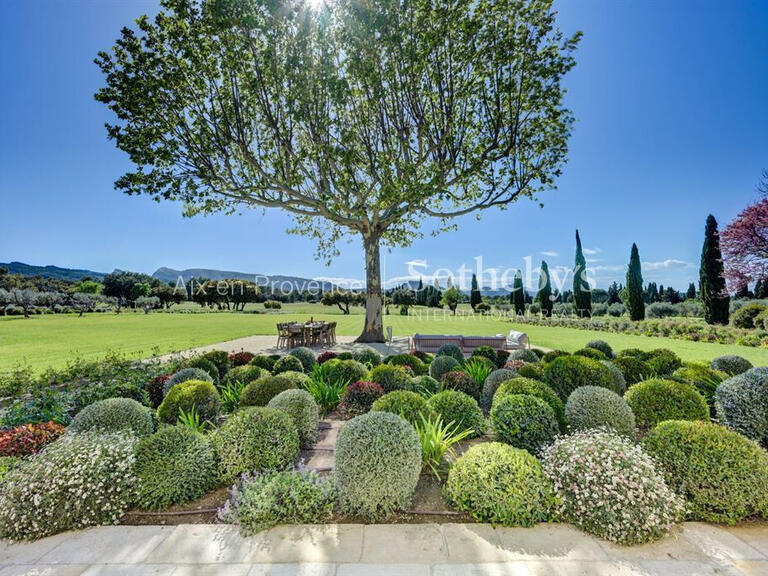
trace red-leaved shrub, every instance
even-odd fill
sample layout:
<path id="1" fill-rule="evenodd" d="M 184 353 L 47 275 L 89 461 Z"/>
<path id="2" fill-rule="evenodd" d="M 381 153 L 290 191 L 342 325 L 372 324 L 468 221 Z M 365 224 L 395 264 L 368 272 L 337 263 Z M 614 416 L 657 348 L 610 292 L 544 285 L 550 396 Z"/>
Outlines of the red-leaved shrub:
<path id="1" fill-rule="evenodd" d="M 170 378 L 172 374 L 164 374 L 156 377 L 146 383 L 144 387 L 149 397 L 153 407 L 157 408 L 162 402 L 164 398 L 164 385 Z"/>
<path id="2" fill-rule="evenodd" d="M 37 453 L 47 444 L 55 440 L 66 432 L 66 427 L 54 422 L 47 422 L 36 424 L 26 424 L 7 430 L 0 431 L 0 457 L 22 457 Z"/>
<path id="3" fill-rule="evenodd" d="M 320 354 L 319 354 L 317 358 L 317 362 L 318 364 L 322 364 L 327 361 L 331 359 L 335 358 L 339 355 L 337 353 L 330 351 L 325 351 Z"/>
<path id="4" fill-rule="evenodd" d="M 230 363 L 235 367 L 242 366 L 249 364 L 255 355 L 246 351 L 241 351 L 237 352 L 230 353 L 229 358 Z"/>
<path id="5" fill-rule="evenodd" d="M 348 386 L 344 394 L 340 408 L 342 412 L 350 417 L 352 417 L 367 413 L 370 409 L 375 400 L 384 395 L 384 391 L 381 385 L 377 383 L 368 381 L 358 381 Z"/>

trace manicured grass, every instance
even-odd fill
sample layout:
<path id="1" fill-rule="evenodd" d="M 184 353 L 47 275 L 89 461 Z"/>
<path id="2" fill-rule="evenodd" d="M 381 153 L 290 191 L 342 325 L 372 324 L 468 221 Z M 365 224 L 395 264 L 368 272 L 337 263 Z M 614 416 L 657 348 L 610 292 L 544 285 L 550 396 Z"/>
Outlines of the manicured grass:
<path id="1" fill-rule="evenodd" d="M 338 335 L 358 335 L 363 323 L 362 308 L 354 308 L 352 315 L 343 315 L 337 310 L 319 305 L 301 304 L 287 305 L 278 313 L 260 314 L 215 313 L 179 314 L 155 313 L 92 314 L 79 317 L 72 315 L 45 315 L 25 319 L 17 317 L 0 318 L 0 370 L 6 370 L 20 363 L 30 363 L 37 371 L 49 367 L 61 367 L 76 354 L 89 358 L 97 358 L 112 350 L 136 357 L 146 357 L 253 335 L 276 335 L 276 322 L 308 320 L 310 316 L 315 319 L 336 321 Z M 684 359 L 706 361 L 723 354 L 738 354 L 758 365 L 768 365 L 768 349 L 716 344 L 564 328 L 554 328 L 513 324 L 504 318 L 462 315 L 452 316 L 449 311 L 416 310 L 413 316 L 400 316 L 393 306 L 391 315 L 385 316 L 385 324 L 391 326 L 395 336 L 409 336 L 413 333 L 483 335 L 506 334 L 512 329 L 528 332 L 533 345 L 575 351 L 592 339 L 603 339 L 617 350 L 632 347 L 648 350 L 660 347 L 672 349 Z"/>

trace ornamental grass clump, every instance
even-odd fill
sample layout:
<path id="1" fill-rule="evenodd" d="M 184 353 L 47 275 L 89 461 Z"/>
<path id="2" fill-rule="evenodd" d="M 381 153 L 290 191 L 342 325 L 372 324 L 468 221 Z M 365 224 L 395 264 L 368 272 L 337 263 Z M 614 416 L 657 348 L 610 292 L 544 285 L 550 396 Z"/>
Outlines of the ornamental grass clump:
<path id="1" fill-rule="evenodd" d="M 61 532 L 90 526 L 113 524 L 128 510 L 134 500 L 137 481 L 135 474 L 135 437 L 131 434 L 90 432 L 63 436 L 7 473 L 0 487 L 0 537 L 16 540 L 33 540 Z"/>
<path id="2" fill-rule="evenodd" d="M 111 398 L 102 400 L 87 406 L 76 415 L 69 427 L 70 432 L 122 432 L 131 433 L 139 437 L 146 436 L 152 434 L 155 428 L 155 414 L 152 410 L 131 399 L 125 398 Z"/>
<path id="3" fill-rule="evenodd" d="M 316 444 L 319 419 L 319 409 L 311 394 L 304 390 L 294 389 L 282 392 L 270 400 L 267 406 L 287 413 L 293 420 L 297 428 L 301 448 L 307 449 Z"/>
<path id="4" fill-rule="evenodd" d="M 709 408 L 705 399 L 693 385 L 687 383 L 658 379 L 651 379 L 636 384 L 630 387 L 625 394 L 624 398 L 634 413 L 637 426 L 642 429 L 646 430 L 665 420 L 709 420 Z"/>
<path id="5" fill-rule="evenodd" d="M 169 426 L 163 428 L 153 435 L 141 440 L 136 449 L 136 475 L 139 481 L 136 502 L 139 507 L 151 510 L 162 510 L 172 505 L 183 504 L 202 496 L 218 483 L 216 452 L 207 437 L 184 426 Z"/>
<path id="6" fill-rule="evenodd" d="M 717 387 L 715 394 L 715 408 L 722 424 L 768 447 L 768 367 L 751 369 L 741 374 L 729 378 Z"/>
<path id="7" fill-rule="evenodd" d="M 430 409 L 441 417 L 442 421 L 447 424 L 453 423 L 458 431 L 468 433 L 470 437 L 482 436 L 486 429 L 486 423 L 482 411 L 476 401 L 468 395 L 456 390 L 447 390 L 433 395 L 427 402 Z"/>
<path id="8" fill-rule="evenodd" d="M 596 430 L 578 432 L 558 439 L 543 452 L 543 469 L 553 483 L 557 504 L 555 518 L 574 524 L 586 532 L 625 545 L 644 543 L 661 538 L 683 517 L 684 508 L 683 503 L 666 484 L 660 471 L 656 469 L 653 459 L 634 443 L 612 432 Z"/>
<path id="9" fill-rule="evenodd" d="M 565 406 L 565 413 L 570 429 L 575 431 L 602 428 L 609 428 L 626 437 L 634 438 L 636 434 L 634 414 L 625 400 L 612 391 L 605 388 L 589 386 L 585 386 L 576 389 L 570 396 Z"/>
<path id="10" fill-rule="evenodd" d="M 428 418 L 420 413 L 420 421 L 414 425 L 420 440 L 422 448 L 422 464 L 424 469 L 429 469 L 439 481 L 442 466 L 446 463 L 446 456 L 455 460 L 455 452 L 452 446 L 471 435 L 472 430 L 460 430 L 453 422 L 445 423 L 441 417 L 437 415 Z"/>
<path id="11" fill-rule="evenodd" d="M 340 431 L 336 447 L 334 476 L 339 496 L 340 509 L 342 513 L 370 520 L 380 520 L 409 507 L 419 478 L 422 465 L 422 450 L 420 440 L 413 426 L 397 415 L 387 412 L 371 412 L 350 420 Z"/>
<path id="12" fill-rule="evenodd" d="M 734 524 L 749 517 L 766 517 L 768 510 L 768 453 L 756 443 L 733 431 L 711 422 L 666 421 L 655 427 L 643 440 L 643 446 L 659 465 L 669 486 L 686 500 L 688 519 L 730 524 Z"/>
<path id="13" fill-rule="evenodd" d="M 491 425 L 497 439 L 518 448 L 527 450 L 533 454 L 539 454 L 546 446 L 552 442 L 559 431 L 558 425 L 554 411 L 544 400 L 535 396 L 523 394 L 506 394 L 493 404 L 490 416 Z"/>
<path id="14" fill-rule="evenodd" d="M 529 526 L 549 519 L 551 509 L 555 504 L 552 483 L 545 474 L 539 461 L 526 451 L 496 442 L 474 446 L 458 459 L 451 468 L 444 490 L 447 500 L 455 507 L 471 515 L 479 521 L 508 526 Z"/>
<path id="15" fill-rule="evenodd" d="M 373 402 L 371 409 L 372 412 L 388 412 L 396 414 L 400 416 L 413 425 L 421 421 L 422 415 L 428 418 L 432 417 L 434 413 L 424 398 L 414 392 L 406 390 L 397 390 L 385 394 L 381 397 Z"/>

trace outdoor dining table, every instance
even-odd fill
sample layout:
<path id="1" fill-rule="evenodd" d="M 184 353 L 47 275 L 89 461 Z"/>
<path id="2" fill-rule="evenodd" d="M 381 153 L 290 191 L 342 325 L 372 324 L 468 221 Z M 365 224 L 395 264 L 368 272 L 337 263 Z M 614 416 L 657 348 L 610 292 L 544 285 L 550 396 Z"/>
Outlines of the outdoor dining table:
<path id="1" fill-rule="evenodd" d="M 277 348 L 292 348 L 299 345 L 304 346 L 333 345 L 336 341 L 335 330 L 337 322 L 313 321 L 302 323 L 297 322 L 281 323 L 277 323 L 278 339 Z"/>

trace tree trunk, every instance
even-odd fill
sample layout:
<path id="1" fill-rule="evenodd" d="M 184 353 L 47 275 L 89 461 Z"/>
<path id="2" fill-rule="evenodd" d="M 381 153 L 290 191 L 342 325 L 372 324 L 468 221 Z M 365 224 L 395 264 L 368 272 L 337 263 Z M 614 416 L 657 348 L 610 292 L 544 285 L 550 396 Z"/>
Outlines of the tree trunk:
<path id="1" fill-rule="evenodd" d="M 365 253 L 366 273 L 366 308 L 365 323 L 361 335 L 357 338 L 356 342 L 384 342 L 384 334 L 382 316 L 382 302 L 380 256 L 379 246 L 380 236 L 375 234 L 363 235 L 363 241 Z"/>

